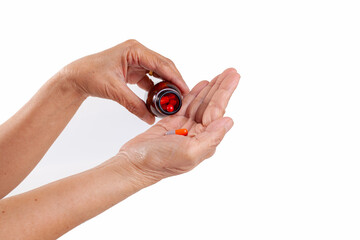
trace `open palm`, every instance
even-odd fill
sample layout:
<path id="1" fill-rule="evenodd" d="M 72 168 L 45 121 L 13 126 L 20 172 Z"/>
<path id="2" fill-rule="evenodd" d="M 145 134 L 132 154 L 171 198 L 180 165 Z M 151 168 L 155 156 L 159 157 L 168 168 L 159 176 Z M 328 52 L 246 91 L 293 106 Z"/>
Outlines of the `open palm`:
<path id="1" fill-rule="evenodd" d="M 164 118 L 145 132 L 139 135 L 125 144 L 120 150 L 119 154 L 126 155 L 131 163 L 138 169 L 152 177 L 162 178 L 183 173 L 188 171 L 197 166 L 200 162 L 214 154 L 216 147 L 221 141 L 228 130 L 232 127 L 233 123 L 232 119 L 227 117 L 223 117 L 227 105 L 231 96 L 238 84 L 240 76 L 235 69 L 227 69 L 221 74 L 214 78 L 211 82 L 203 81 L 199 83 L 184 97 L 182 109 L 175 115 Z M 168 130 L 184 128 L 188 129 L 189 133 L 187 137 L 176 135 L 164 135 Z"/>

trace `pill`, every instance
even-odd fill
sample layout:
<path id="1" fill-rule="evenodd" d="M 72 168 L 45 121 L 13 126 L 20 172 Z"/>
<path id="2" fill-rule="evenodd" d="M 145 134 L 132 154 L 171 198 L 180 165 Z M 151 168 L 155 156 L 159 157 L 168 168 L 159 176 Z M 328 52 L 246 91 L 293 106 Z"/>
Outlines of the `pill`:
<path id="1" fill-rule="evenodd" d="M 169 99 L 176 99 L 176 95 L 172 93 L 168 94 Z"/>
<path id="2" fill-rule="evenodd" d="M 173 112 L 174 110 L 174 106 L 170 104 L 168 104 L 166 108 L 167 111 L 169 112 Z"/>
<path id="3" fill-rule="evenodd" d="M 178 102 L 174 99 L 171 99 L 169 102 L 169 104 L 173 105 L 174 107 L 177 103 Z"/>
<path id="4" fill-rule="evenodd" d="M 174 135 L 172 134 L 187 136 L 188 134 L 188 130 L 186 129 L 178 129 L 176 130 L 171 130 L 165 133 L 167 134 L 164 135 Z"/>
<path id="5" fill-rule="evenodd" d="M 169 97 L 167 96 L 163 96 L 160 100 L 160 104 L 163 105 L 168 103 L 169 101 Z"/>

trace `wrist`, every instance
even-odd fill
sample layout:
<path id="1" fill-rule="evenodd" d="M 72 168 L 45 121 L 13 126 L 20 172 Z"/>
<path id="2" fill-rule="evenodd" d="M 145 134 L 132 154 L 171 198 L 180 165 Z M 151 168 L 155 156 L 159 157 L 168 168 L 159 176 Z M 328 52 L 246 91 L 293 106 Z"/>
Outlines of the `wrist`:
<path id="1" fill-rule="evenodd" d="M 140 167 L 133 163 L 134 159 L 132 159 L 129 155 L 124 152 L 120 152 L 115 156 L 102 164 L 98 167 L 103 167 L 107 168 L 110 172 L 114 173 L 119 180 L 122 181 L 126 180 L 131 186 L 135 192 L 141 189 L 149 186 L 154 184 L 162 179 L 162 177 L 156 174 L 149 173 L 145 171 Z"/>
<path id="2" fill-rule="evenodd" d="M 61 94 L 65 95 L 75 102 L 81 101 L 79 102 L 81 102 L 85 100 L 88 96 L 82 91 L 79 88 L 75 83 L 74 78 L 72 75 L 71 71 L 68 70 L 67 67 L 62 68 L 57 74 L 50 79 L 50 83 L 51 82 L 56 86 L 58 90 Z"/>

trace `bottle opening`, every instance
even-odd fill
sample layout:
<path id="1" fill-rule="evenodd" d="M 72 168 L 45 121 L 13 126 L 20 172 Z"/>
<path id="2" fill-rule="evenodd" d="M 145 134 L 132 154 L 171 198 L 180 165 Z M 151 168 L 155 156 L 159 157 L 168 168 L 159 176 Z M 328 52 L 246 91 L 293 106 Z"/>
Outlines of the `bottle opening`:
<path id="1" fill-rule="evenodd" d="M 161 112 L 162 112 L 167 115 L 171 115 L 174 114 L 180 110 L 181 106 L 181 99 L 179 95 L 176 91 L 170 90 L 166 90 L 160 95 L 159 96 L 158 106 Z"/>

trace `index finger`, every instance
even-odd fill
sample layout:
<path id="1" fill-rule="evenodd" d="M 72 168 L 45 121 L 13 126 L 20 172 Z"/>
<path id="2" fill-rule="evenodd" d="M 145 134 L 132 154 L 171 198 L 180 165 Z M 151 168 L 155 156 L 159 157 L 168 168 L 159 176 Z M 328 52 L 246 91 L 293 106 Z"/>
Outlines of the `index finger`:
<path id="1" fill-rule="evenodd" d="M 143 46 L 142 50 L 139 54 L 140 56 L 138 60 L 140 66 L 146 69 L 155 73 L 163 79 L 171 82 L 175 84 L 180 89 L 183 94 L 187 94 L 190 91 L 189 88 L 182 77 L 180 73 L 173 62 L 169 59 Z"/>

